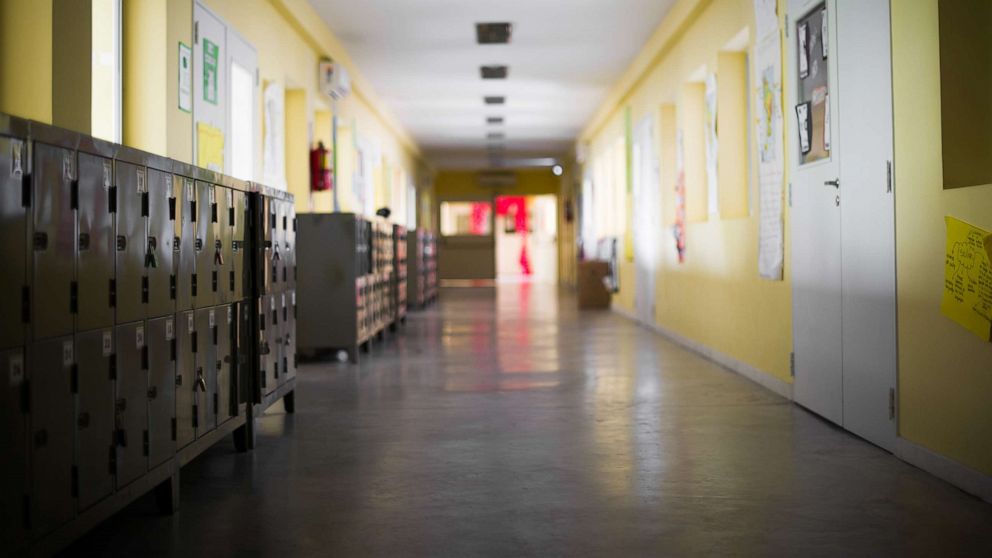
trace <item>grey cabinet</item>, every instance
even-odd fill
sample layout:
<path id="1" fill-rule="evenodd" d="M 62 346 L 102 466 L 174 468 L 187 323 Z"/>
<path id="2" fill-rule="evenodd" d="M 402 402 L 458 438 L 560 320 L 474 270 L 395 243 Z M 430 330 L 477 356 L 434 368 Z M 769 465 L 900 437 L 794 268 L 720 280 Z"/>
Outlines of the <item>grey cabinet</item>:
<path id="1" fill-rule="evenodd" d="M 148 201 L 147 194 L 147 171 L 145 167 L 121 161 L 115 161 L 115 173 L 117 200 L 116 229 L 116 323 L 125 323 L 140 320 L 145 317 L 145 305 L 148 295 L 144 268 L 147 243 L 146 235 Z"/>
<path id="2" fill-rule="evenodd" d="M 203 308 L 216 305 L 219 298 L 218 269 L 217 262 L 221 257 L 217 234 L 218 206 L 216 199 L 216 189 L 214 185 L 206 182 L 196 181 L 197 203 L 195 218 L 195 249 L 196 259 L 194 307 Z"/>
<path id="3" fill-rule="evenodd" d="M 143 260 L 143 292 L 145 292 L 145 316 L 149 318 L 157 318 L 173 314 L 176 310 L 177 284 L 177 274 L 174 241 L 178 238 L 181 244 L 181 237 L 176 237 L 177 227 L 177 210 L 181 208 L 177 203 L 177 186 L 180 182 L 169 173 L 149 168 L 147 178 L 147 207 L 148 211 L 147 238 Z M 182 233 L 180 224 L 178 233 Z"/>
<path id="4" fill-rule="evenodd" d="M 177 311 L 185 310 L 193 308 L 193 301 L 197 286 L 196 277 L 196 228 L 195 217 L 197 213 L 197 192 L 194 181 L 189 178 L 176 175 L 173 179 L 181 183 L 178 202 L 176 204 L 176 218 L 174 222 L 174 236 L 173 243 L 174 257 L 177 261 L 176 298 L 176 305 Z"/>

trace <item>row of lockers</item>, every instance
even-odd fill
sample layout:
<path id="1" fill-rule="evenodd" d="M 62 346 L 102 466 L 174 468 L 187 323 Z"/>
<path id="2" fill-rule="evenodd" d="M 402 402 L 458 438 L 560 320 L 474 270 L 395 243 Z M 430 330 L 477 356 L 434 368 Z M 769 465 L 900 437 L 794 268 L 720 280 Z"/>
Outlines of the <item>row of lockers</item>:
<path id="1" fill-rule="evenodd" d="M 407 296 L 411 306 L 421 307 L 436 299 L 438 295 L 437 240 L 433 233 L 420 229 L 409 232 L 408 239 L 407 270 Z"/>

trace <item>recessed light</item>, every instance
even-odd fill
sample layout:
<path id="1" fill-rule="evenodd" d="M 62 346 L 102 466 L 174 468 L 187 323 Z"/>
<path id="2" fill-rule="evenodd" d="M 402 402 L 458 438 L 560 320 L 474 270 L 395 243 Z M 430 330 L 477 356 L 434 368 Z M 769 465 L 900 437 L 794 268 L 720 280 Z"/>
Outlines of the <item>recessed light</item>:
<path id="1" fill-rule="evenodd" d="M 485 96 L 484 99 L 485 104 L 505 104 L 505 96 Z"/>
<path id="2" fill-rule="evenodd" d="M 477 41 L 480 44 L 505 44 L 510 42 L 512 31 L 512 25 L 507 22 L 492 22 L 488 23 L 476 23 Z"/>
<path id="3" fill-rule="evenodd" d="M 561 176 L 563 173 L 563 167 L 557 164 L 552 167 L 552 171 L 555 176 Z"/>
<path id="4" fill-rule="evenodd" d="M 504 118 L 499 116 L 494 116 L 496 117 L 490 116 L 492 117 L 487 117 L 486 120 L 487 124 L 494 125 L 503 124 L 504 122 Z"/>
<path id="5" fill-rule="evenodd" d="M 508 75 L 508 66 L 504 65 L 485 65 L 480 67 L 480 72 L 482 79 L 506 79 Z"/>

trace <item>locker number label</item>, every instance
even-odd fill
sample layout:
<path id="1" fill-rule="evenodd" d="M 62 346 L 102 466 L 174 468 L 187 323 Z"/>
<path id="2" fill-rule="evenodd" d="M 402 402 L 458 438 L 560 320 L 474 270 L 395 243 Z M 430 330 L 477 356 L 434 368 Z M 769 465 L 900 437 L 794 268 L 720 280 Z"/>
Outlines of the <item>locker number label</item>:
<path id="1" fill-rule="evenodd" d="M 192 334 L 195 330 L 194 317 L 193 313 L 188 313 L 187 316 L 187 320 L 188 332 Z"/>
<path id="2" fill-rule="evenodd" d="M 15 387 L 21 385 L 24 379 L 24 374 L 23 357 L 20 355 L 16 355 L 11 357 L 9 364 L 9 376 L 10 386 Z"/>
<path id="3" fill-rule="evenodd" d="M 213 187 L 209 187 L 208 190 L 209 203 L 214 205 L 215 201 L 215 190 Z"/>
<path id="4" fill-rule="evenodd" d="M 174 323 L 172 319 L 167 319 L 165 323 L 165 333 L 167 341 L 171 341 L 175 336 L 174 327 Z"/>
<path id="5" fill-rule="evenodd" d="M 212 308 L 208 313 L 208 317 L 209 327 L 213 329 L 216 325 L 215 314 L 215 312 Z"/>
<path id="6" fill-rule="evenodd" d="M 296 300 L 295 291 L 292 291 L 291 294 L 291 303 L 294 307 L 296 304 Z"/>
<path id="7" fill-rule="evenodd" d="M 63 162 L 62 166 L 63 180 L 66 182 L 71 182 L 73 178 L 72 158 L 70 153 L 65 153 L 63 156 Z"/>
<path id="8" fill-rule="evenodd" d="M 140 167 L 137 171 L 137 193 L 142 194 L 147 191 L 146 182 L 146 170 Z"/>
<path id="9" fill-rule="evenodd" d="M 106 357 L 111 355 L 113 351 L 113 340 L 111 331 L 104 331 L 102 335 L 102 355 Z"/>
<path id="10" fill-rule="evenodd" d="M 11 141 L 11 176 L 15 178 L 19 178 L 23 175 L 22 156 L 22 150 L 23 146 L 22 142 L 18 140 Z"/>
<path id="11" fill-rule="evenodd" d="M 68 367 L 72 365 L 74 360 L 73 349 L 73 343 L 71 340 L 63 341 L 62 352 L 62 361 L 64 367 Z"/>
<path id="12" fill-rule="evenodd" d="M 276 304 L 275 297 L 270 297 L 270 310 L 273 310 L 273 312 L 276 308 Z"/>
<path id="13" fill-rule="evenodd" d="M 110 160 L 104 160 L 102 165 L 103 169 L 103 186 L 105 190 L 109 190 L 111 186 L 112 182 L 112 166 Z"/>
<path id="14" fill-rule="evenodd" d="M 185 189 L 186 197 L 188 201 L 195 201 L 194 189 L 194 185 L 192 180 L 186 179 L 185 182 Z"/>
<path id="15" fill-rule="evenodd" d="M 230 324 L 233 322 L 233 311 L 232 307 L 228 307 L 227 310 L 227 323 Z"/>
<path id="16" fill-rule="evenodd" d="M 145 342 L 144 335 L 144 327 L 139 325 L 136 329 L 135 340 L 136 344 L 136 348 L 140 350 L 144 347 Z"/>

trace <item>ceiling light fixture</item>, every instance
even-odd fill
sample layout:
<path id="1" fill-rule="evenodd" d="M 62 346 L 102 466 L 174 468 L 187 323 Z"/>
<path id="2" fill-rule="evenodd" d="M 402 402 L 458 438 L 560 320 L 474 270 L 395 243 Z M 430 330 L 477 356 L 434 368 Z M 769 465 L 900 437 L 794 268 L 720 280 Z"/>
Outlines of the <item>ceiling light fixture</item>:
<path id="1" fill-rule="evenodd" d="M 505 96 L 485 96 L 484 99 L 485 104 L 489 104 L 493 105 L 498 104 L 505 104 Z"/>
<path id="2" fill-rule="evenodd" d="M 504 122 L 504 118 L 499 116 L 491 116 L 486 118 L 487 125 L 488 124 L 493 125 L 497 125 L 505 123 Z"/>
<path id="3" fill-rule="evenodd" d="M 476 23 L 477 40 L 478 44 L 509 44 L 512 33 L 512 24 L 507 22 L 490 22 L 486 23 Z"/>
<path id="4" fill-rule="evenodd" d="M 501 140 L 505 138 L 505 134 L 501 132 L 489 132 L 487 135 L 487 139 L 492 140 Z"/>
<path id="5" fill-rule="evenodd" d="M 481 79 L 506 79 L 508 75 L 508 66 L 504 65 L 485 65 L 480 67 Z"/>
<path id="6" fill-rule="evenodd" d="M 556 164 L 552 167 L 552 171 L 555 176 L 561 176 L 563 173 L 563 168 L 560 164 Z"/>

